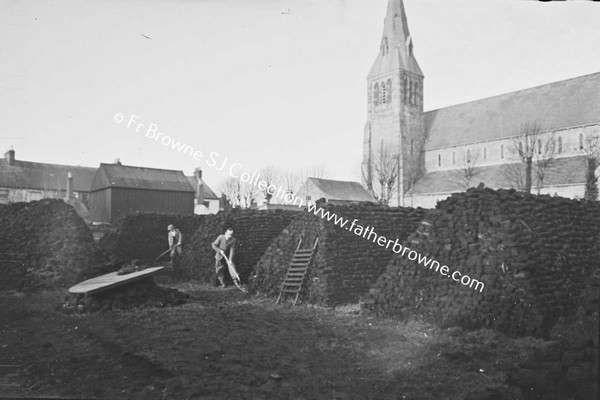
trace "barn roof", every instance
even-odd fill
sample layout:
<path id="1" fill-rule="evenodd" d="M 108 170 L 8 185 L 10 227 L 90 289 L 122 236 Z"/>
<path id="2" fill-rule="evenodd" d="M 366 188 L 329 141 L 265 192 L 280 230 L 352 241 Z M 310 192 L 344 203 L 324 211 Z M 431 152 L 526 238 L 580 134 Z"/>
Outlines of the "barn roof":
<path id="1" fill-rule="evenodd" d="M 510 137 L 518 134 L 521 126 L 528 123 L 537 123 L 543 132 L 600 122 L 600 72 L 592 74 L 535 87 L 440 109 L 424 113 L 425 126 L 427 137 L 426 150 Z"/>
<path id="2" fill-rule="evenodd" d="M 460 170 L 448 170 L 444 171 L 436 171 L 427 173 L 417 181 L 411 193 L 415 195 L 462 192 L 465 188 L 464 173 Z M 548 170 L 544 179 L 544 186 L 572 185 L 585 184 L 587 167 L 586 158 L 582 156 L 560 158 L 555 160 L 553 165 Z M 482 181 L 486 187 L 495 189 L 515 187 L 515 168 L 522 167 L 519 163 L 474 167 L 474 175 L 470 181 L 468 186 L 476 186 Z M 536 183 L 535 176 L 533 182 L 534 187 Z"/>
<path id="3" fill-rule="evenodd" d="M 55 164 L 42 163 L 26 161 L 14 160 L 11 166 L 6 159 L 0 159 L 0 187 L 26 189 L 57 191 L 66 190 L 68 175 L 69 171 L 73 178 L 73 191 L 84 192 L 90 192 L 93 179 L 97 169 L 95 168 Z"/>
<path id="4" fill-rule="evenodd" d="M 182 171 L 150 168 L 101 163 L 92 185 L 92 191 L 100 190 L 110 187 L 166 191 L 185 192 L 195 192 L 187 178 Z"/>
<path id="5" fill-rule="evenodd" d="M 376 200 L 360 183 L 351 181 L 343 181 L 313 178 L 308 178 L 307 180 L 309 192 L 310 193 L 311 185 L 320 191 L 328 201 L 349 201 L 372 202 L 376 202 Z M 302 187 L 298 192 L 300 193 L 303 189 Z M 306 186 L 307 184 L 302 185 Z"/>

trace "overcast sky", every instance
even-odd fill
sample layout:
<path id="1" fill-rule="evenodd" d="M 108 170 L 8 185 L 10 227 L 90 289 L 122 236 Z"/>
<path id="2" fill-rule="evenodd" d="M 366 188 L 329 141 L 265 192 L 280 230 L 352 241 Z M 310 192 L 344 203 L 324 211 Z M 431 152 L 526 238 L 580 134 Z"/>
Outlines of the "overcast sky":
<path id="1" fill-rule="evenodd" d="M 125 0 L 113 1 L 67 0 L 0 0 L 0 144 L 3 152 L 14 146 L 18 160 L 93 166 L 120 158 L 123 164 L 182 170 L 189 176 L 198 162 L 145 137 L 146 128 L 125 127 L 130 114 L 139 116 L 139 123 L 158 125 L 158 130 L 207 154 L 214 151 L 252 172 L 270 164 L 283 171 L 324 164 L 327 178 L 358 181 L 366 110 L 366 76 L 379 48 L 387 0 Z M 600 71 L 600 3 L 587 1 L 547 2 L 508 0 L 404 0 L 416 57 L 425 75 L 425 110 L 429 110 Z M 204 177 L 218 191 L 228 174 L 203 166 Z M 116 113 L 123 113 L 125 120 L 119 124 L 113 122 Z"/>

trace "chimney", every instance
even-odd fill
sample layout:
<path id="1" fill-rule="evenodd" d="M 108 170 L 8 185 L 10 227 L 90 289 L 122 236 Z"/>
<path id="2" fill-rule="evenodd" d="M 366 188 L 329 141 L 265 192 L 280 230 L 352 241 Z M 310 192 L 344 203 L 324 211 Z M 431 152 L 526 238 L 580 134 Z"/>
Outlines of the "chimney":
<path id="1" fill-rule="evenodd" d="M 196 182 L 196 203 L 199 204 L 203 204 L 204 200 L 203 195 L 203 189 L 202 172 L 201 168 L 196 168 L 194 171 L 194 175 Z"/>
<path id="2" fill-rule="evenodd" d="M 11 165 L 15 165 L 15 152 L 12 148 L 4 154 L 4 158 L 5 158 L 7 164 L 13 166 Z"/>
<path id="3" fill-rule="evenodd" d="M 122 164 L 119 158 L 116 158 L 113 163 L 113 164 L 118 165 L 122 165 Z"/>
<path id="4" fill-rule="evenodd" d="M 73 197 L 73 178 L 71 172 L 68 172 L 67 183 L 67 194 L 66 192 L 67 199 L 72 199 Z"/>

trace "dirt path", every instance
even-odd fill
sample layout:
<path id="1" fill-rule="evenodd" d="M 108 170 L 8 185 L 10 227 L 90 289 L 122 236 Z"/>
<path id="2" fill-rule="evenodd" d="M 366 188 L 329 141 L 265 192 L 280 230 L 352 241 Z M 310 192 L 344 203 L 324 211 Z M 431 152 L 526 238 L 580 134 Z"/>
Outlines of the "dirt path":
<path id="1" fill-rule="evenodd" d="M 191 295 L 190 302 L 182 306 L 90 315 L 63 315 L 55 306 L 62 303 L 61 293 L 48 293 L 32 297 L 2 295 L 0 313 L 2 337 L 0 345 L 0 365 L 17 365 L 0 369 L 0 396 L 60 396 L 68 398 L 193 399 L 461 399 L 468 393 L 499 384 L 513 359 L 499 358 L 489 350 L 461 358 L 459 363 L 450 356 L 455 340 L 451 334 L 442 332 L 424 324 L 404 324 L 355 313 L 349 309 L 338 311 L 309 307 L 288 308 L 274 305 L 272 300 L 256 299 L 235 289 L 223 290 L 191 285 L 178 285 Z M 494 338 L 501 345 L 493 347 L 516 359 L 520 350 L 512 348 L 506 339 Z M 482 344 L 481 349 L 489 349 L 489 343 Z"/>

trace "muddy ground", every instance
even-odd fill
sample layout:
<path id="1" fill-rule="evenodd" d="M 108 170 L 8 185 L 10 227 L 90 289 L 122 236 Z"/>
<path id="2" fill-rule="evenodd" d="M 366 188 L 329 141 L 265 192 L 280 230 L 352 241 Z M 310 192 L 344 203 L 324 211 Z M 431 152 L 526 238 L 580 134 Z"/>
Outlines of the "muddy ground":
<path id="1" fill-rule="evenodd" d="M 534 343 L 532 339 L 513 340 L 490 331 L 463 332 L 457 329 L 444 330 L 419 322 L 406 323 L 380 318 L 361 312 L 357 306 L 348 306 L 334 310 L 302 305 L 295 307 L 275 305 L 273 300 L 253 297 L 234 288 L 220 289 L 194 284 L 170 284 L 191 295 L 188 304 L 169 308 L 151 308 L 80 315 L 64 313 L 61 309 L 65 291 L 54 291 L 30 295 L 15 293 L 0 293 L 0 398 L 160 399 L 462 399 L 479 392 L 474 398 L 493 398 L 494 388 L 501 388 L 511 368 L 526 357 Z"/>

